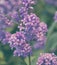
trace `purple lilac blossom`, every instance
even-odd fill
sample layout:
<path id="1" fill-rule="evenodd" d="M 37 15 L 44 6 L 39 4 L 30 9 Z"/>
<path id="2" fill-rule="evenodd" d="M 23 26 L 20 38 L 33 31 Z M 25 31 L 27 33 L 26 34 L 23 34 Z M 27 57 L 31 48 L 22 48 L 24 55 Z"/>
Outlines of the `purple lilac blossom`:
<path id="1" fill-rule="evenodd" d="M 6 33 L 7 35 L 6 29 L 10 27 L 13 27 L 13 21 L 11 20 L 1 12 L 0 13 L 0 40 L 2 43 L 4 38 L 5 40 Z"/>
<path id="2" fill-rule="evenodd" d="M 5 37 L 5 31 L 1 31 L 0 29 L 0 41 L 2 41 Z"/>
<path id="3" fill-rule="evenodd" d="M 13 21 L 12 21 L 2 12 L 0 12 L 0 41 L 4 43 L 3 44 L 8 41 L 3 42 L 3 39 L 5 39 L 7 34 L 6 29 L 6 28 L 14 26 L 13 25 Z M 8 31 L 8 33 L 9 33 L 9 32 Z"/>
<path id="4" fill-rule="evenodd" d="M 32 49 L 30 45 L 27 43 L 25 39 L 26 39 L 24 34 L 22 33 L 24 32 L 17 32 L 13 34 L 12 34 L 9 39 L 9 41 L 8 41 L 11 48 L 11 49 L 15 48 L 14 52 L 14 56 L 23 56 L 24 57 L 30 54 Z"/>
<path id="5" fill-rule="evenodd" d="M 3 5 L 0 4 L 0 13 L 4 13 L 2 14 L 7 13 L 7 8 Z"/>
<path id="6" fill-rule="evenodd" d="M 8 27 L 11 27 L 13 25 L 12 21 L 7 18 L 4 14 L 0 13 L 0 30 L 4 29 Z"/>
<path id="7" fill-rule="evenodd" d="M 40 21 L 39 17 L 38 17 L 33 13 L 29 13 L 29 10 L 34 8 L 30 5 L 36 4 L 35 3 L 34 0 L 3 0 L 5 1 L 1 4 L 0 5 L 0 10 L 2 14 L 3 12 L 3 16 L 1 14 L 0 18 L 0 20 L 4 23 L 0 23 L 2 25 L 0 26 L 2 31 L 2 28 L 7 28 L 10 23 L 10 26 L 13 19 L 13 23 L 15 20 L 15 22 L 19 22 L 20 19 L 21 23 L 20 21 L 20 26 L 18 26 L 18 27 L 20 31 L 21 32 L 17 32 L 13 34 L 7 33 L 5 35 L 6 38 L 3 38 L 2 42 L 6 42 L 7 43 L 8 42 L 11 48 L 11 49 L 15 48 L 14 52 L 14 56 L 23 56 L 24 57 L 29 55 L 30 53 L 31 55 L 32 47 L 30 46 L 30 42 L 33 41 L 36 43 L 34 45 L 33 43 L 33 48 L 36 48 L 34 49 L 39 48 L 40 48 L 41 45 L 41 49 L 43 45 L 44 47 L 46 39 L 47 25 L 43 22 Z M 1 17 L 2 16 L 2 19 Z"/>
<path id="8" fill-rule="evenodd" d="M 28 9 L 25 7 L 21 7 L 19 10 L 19 12 L 21 20 L 28 14 Z"/>
<path id="9" fill-rule="evenodd" d="M 13 24 L 13 22 L 16 22 L 16 23 L 19 22 L 20 19 L 22 19 L 20 18 L 22 16 L 24 17 L 25 16 L 25 12 L 27 12 L 29 8 L 31 8 L 31 5 L 36 3 L 34 3 L 34 0 L 0 0 L 0 30 L 4 29 L 3 30 L 10 26 L 11 27 L 12 24 Z M 22 10 L 22 11 L 21 11 Z M 20 17 L 19 17 L 20 16 Z"/>
<path id="10" fill-rule="evenodd" d="M 57 22 L 57 11 L 55 12 L 54 21 Z"/>
<path id="11" fill-rule="evenodd" d="M 28 14 L 25 16 L 23 20 L 20 21 L 22 21 L 18 27 L 20 31 L 23 31 L 26 37 L 26 41 L 30 43 L 30 41 L 34 41 L 36 43 L 33 45 L 35 49 L 38 48 L 40 48 L 41 45 L 41 47 L 45 45 L 46 39 L 47 26 L 44 22 L 40 22 L 39 16 L 38 18 L 35 14 L 31 13 L 31 14 L 28 15 Z"/>
<path id="12" fill-rule="evenodd" d="M 40 54 L 40 56 L 37 61 L 36 65 L 57 65 L 57 56 L 53 53 L 44 53 Z"/>
<path id="13" fill-rule="evenodd" d="M 9 12 L 7 16 L 10 16 L 8 17 L 12 19 L 14 23 L 19 23 L 20 17 L 19 18 L 19 13 L 16 11 L 11 11 L 13 12 Z"/>
<path id="14" fill-rule="evenodd" d="M 21 18 L 25 16 L 25 12 L 28 12 L 29 9 L 32 9 L 33 7 L 30 5 L 35 4 L 35 1 L 34 0 L 0 0 L 3 1 L 3 3 L 0 3 L 0 11 L 3 12 L 4 14 L 7 14 L 7 16 L 11 17 L 11 20 L 13 18 L 15 21 L 20 22 L 18 21 L 20 19 L 20 16 Z M 24 12 L 24 10 L 26 11 Z M 10 16 L 9 14 L 11 14 Z M 12 16 L 14 16 L 12 17 Z M 21 10 L 22 10 L 22 11 Z M 24 14 L 24 15 L 23 15 Z M 16 16 L 17 16 L 17 17 Z M 22 16 L 22 17 L 21 16 Z"/>
<path id="15" fill-rule="evenodd" d="M 2 3 L 0 3 L 0 8 L 3 8 L 2 12 L 3 11 L 5 14 L 5 10 L 7 14 L 11 9 L 11 6 L 9 0 L 1 0 Z"/>
<path id="16" fill-rule="evenodd" d="M 9 38 L 11 34 L 10 33 L 3 30 L 0 30 L 0 41 L 4 44 L 8 43 Z"/>
<path id="17" fill-rule="evenodd" d="M 45 0 L 46 3 L 57 7 L 57 0 Z"/>
<path id="18" fill-rule="evenodd" d="M 30 45 L 26 43 L 24 44 L 19 47 L 18 46 L 16 50 L 14 50 L 14 56 L 21 56 L 25 57 L 29 55 L 31 55 L 32 51 L 32 49 Z"/>
<path id="19" fill-rule="evenodd" d="M 9 39 L 9 43 L 11 48 L 13 48 L 23 44 L 25 41 L 25 37 L 23 33 L 21 32 L 17 32 L 13 34 L 12 33 Z"/>
<path id="20" fill-rule="evenodd" d="M 3 44 L 9 43 L 8 42 L 11 35 L 11 33 L 7 32 L 5 32 L 5 36 L 2 41 Z"/>

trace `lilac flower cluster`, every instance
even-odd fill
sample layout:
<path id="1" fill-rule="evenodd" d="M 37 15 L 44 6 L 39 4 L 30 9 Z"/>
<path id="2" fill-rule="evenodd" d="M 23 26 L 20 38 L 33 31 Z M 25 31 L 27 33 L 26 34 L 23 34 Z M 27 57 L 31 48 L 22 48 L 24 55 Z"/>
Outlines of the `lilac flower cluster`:
<path id="1" fill-rule="evenodd" d="M 0 40 L 1 42 L 4 38 L 5 39 L 7 32 L 6 33 L 6 28 L 14 26 L 13 25 L 13 21 L 12 21 L 6 16 L 2 13 L 0 13 Z"/>
<path id="2" fill-rule="evenodd" d="M 21 32 L 17 32 L 13 34 L 11 34 L 5 31 L 6 28 L 10 26 L 11 28 L 11 26 L 15 21 L 17 24 L 17 21 L 19 25 L 19 20 L 20 22 L 21 18 L 22 20 L 25 15 L 25 14 L 29 14 L 28 13 L 28 10 L 32 8 L 31 5 L 34 4 L 34 0 L 1 0 L 0 3 L 0 28 L 1 32 L 0 33 L 1 33 L 0 38 L 0 42 L 1 40 L 4 44 L 9 43 L 9 44 L 12 49 L 15 48 L 14 53 L 15 57 L 16 55 L 21 56 L 26 56 L 30 54 L 32 49 L 30 45 L 29 46 L 29 42 L 28 44 L 25 40 L 24 34 Z M 27 13 L 26 13 L 26 12 L 27 12 Z"/>
<path id="3" fill-rule="evenodd" d="M 11 35 L 11 33 L 9 32 L 4 31 L 4 35 L 1 36 L 4 36 L 2 40 L 3 45 L 4 44 L 7 44 Z"/>
<path id="4" fill-rule="evenodd" d="M 7 32 L 8 33 L 4 32 L 3 33 L 3 38 L 1 35 L 1 39 L 4 44 L 9 43 L 9 44 L 12 50 L 13 48 L 14 50 L 14 56 L 21 56 L 25 57 L 29 55 L 30 53 L 31 55 L 32 49 L 32 48 L 37 49 L 41 48 L 45 45 L 46 39 L 47 25 L 43 22 L 40 21 L 39 17 L 38 17 L 33 13 L 30 12 L 31 9 L 33 9 L 32 5 L 36 3 L 35 2 L 34 0 L 1 0 L 0 7 L 0 30 L 2 31 L 3 28 L 3 32 L 7 27 L 11 27 L 12 24 L 15 23 L 13 24 L 17 23 L 18 25 L 19 31 L 15 33 L 12 34 Z M 29 45 L 31 45 L 31 41 L 35 42 L 34 43 L 32 47 Z M 2 33 L 1 34 L 2 36 Z"/>
<path id="5" fill-rule="evenodd" d="M 2 43 L 4 44 L 8 43 L 10 35 L 12 35 L 10 33 L 3 30 L 0 30 L 0 41 L 4 42 Z"/>
<path id="6" fill-rule="evenodd" d="M 0 29 L 0 41 L 2 41 L 5 37 L 5 31 L 1 31 Z"/>
<path id="7" fill-rule="evenodd" d="M 30 45 L 25 41 L 25 37 L 23 33 L 21 32 L 17 32 L 13 34 L 12 34 L 9 39 L 9 42 L 11 49 L 15 48 L 14 52 L 14 56 L 21 56 L 25 57 L 30 54 L 31 54 L 32 49 Z"/>
<path id="8" fill-rule="evenodd" d="M 13 25 L 13 22 L 9 19 L 7 18 L 9 17 L 4 16 L 1 12 L 0 17 L 0 30 L 3 29 L 4 29 Z"/>
<path id="9" fill-rule="evenodd" d="M 55 12 L 54 21 L 57 22 L 57 11 Z"/>
<path id="10" fill-rule="evenodd" d="M 42 47 L 45 45 L 46 38 L 47 26 L 44 22 L 40 22 L 40 19 L 33 13 L 28 14 L 30 15 L 26 15 L 18 27 L 20 30 L 21 31 L 23 31 L 26 37 L 26 41 L 30 43 L 32 41 L 33 41 L 36 43 L 33 45 L 35 49 Z"/>
<path id="11" fill-rule="evenodd" d="M 16 9 L 18 5 L 18 9 L 19 7 L 20 2 L 19 1 L 21 0 L 1 0 L 2 3 L 0 3 L 0 8 L 4 9 L 2 10 L 4 14 L 5 12 L 6 14 L 14 10 L 15 9 L 16 11 L 15 7 Z"/>
<path id="12" fill-rule="evenodd" d="M 57 0 L 45 0 L 46 3 L 57 7 Z"/>
<path id="13" fill-rule="evenodd" d="M 31 4 L 33 4 L 34 2 L 33 0 L 29 0 L 29 1 L 28 0 L 0 0 L 0 30 L 2 30 L 2 29 L 4 30 L 5 28 L 7 28 L 7 27 L 11 27 L 11 25 L 15 22 L 17 23 L 17 22 L 19 22 L 20 18 L 19 16 L 21 15 L 20 13 L 22 12 L 18 10 L 22 9 L 22 7 L 25 9 L 25 6 L 27 6 L 26 8 L 29 8 L 31 6 Z M 27 5 L 24 5 L 27 4 Z M 22 13 L 23 14 L 24 12 Z M 16 21 L 18 21 L 16 22 Z M 29 6 L 28 6 L 29 5 Z M 27 10 L 27 9 L 26 9 Z M 22 10 L 23 11 L 23 10 Z"/>
<path id="14" fill-rule="evenodd" d="M 57 56 L 53 53 L 44 53 L 39 56 L 41 57 L 39 57 L 37 62 L 36 65 L 57 65 Z"/>
<path id="15" fill-rule="evenodd" d="M 0 12 L 4 13 L 5 14 L 10 17 L 11 17 L 12 20 L 12 17 L 15 21 L 19 22 L 20 16 L 21 18 L 25 16 L 26 15 L 22 15 L 25 14 L 27 12 L 28 14 L 28 10 L 32 8 L 32 6 L 30 5 L 35 4 L 35 1 L 33 0 L 1 0 L 0 7 Z"/>

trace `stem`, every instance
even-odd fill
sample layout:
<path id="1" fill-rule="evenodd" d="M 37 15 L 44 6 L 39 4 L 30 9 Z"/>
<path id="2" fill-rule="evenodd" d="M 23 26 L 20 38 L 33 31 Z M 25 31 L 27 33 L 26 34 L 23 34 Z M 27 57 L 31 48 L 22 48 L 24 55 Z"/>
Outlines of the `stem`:
<path id="1" fill-rule="evenodd" d="M 28 57 L 29 59 L 29 65 L 31 65 L 31 60 L 30 53 Z"/>

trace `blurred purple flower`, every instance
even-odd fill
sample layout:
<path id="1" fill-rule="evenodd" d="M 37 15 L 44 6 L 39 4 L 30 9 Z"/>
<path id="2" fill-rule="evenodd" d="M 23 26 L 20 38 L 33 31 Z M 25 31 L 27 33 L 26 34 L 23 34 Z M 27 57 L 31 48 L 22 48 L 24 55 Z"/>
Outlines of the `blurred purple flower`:
<path id="1" fill-rule="evenodd" d="M 12 19 L 14 23 L 19 23 L 20 21 L 19 13 L 17 11 L 13 11 L 8 13 L 9 18 L 11 18 Z"/>
<path id="2" fill-rule="evenodd" d="M 8 42 L 11 35 L 11 33 L 7 32 L 5 32 L 5 36 L 2 41 L 3 44 L 9 43 Z"/>
<path id="3" fill-rule="evenodd" d="M 44 22 L 40 22 L 40 20 L 35 14 L 31 13 L 30 15 L 26 15 L 22 21 L 22 22 L 18 27 L 20 31 L 23 31 L 26 37 L 26 41 L 30 43 L 32 41 L 33 41 L 36 43 L 33 45 L 36 49 L 38 46 L 38 49 L 41 44 L 41 46 L 45 45 L 46 39 L 47 26 Z"/>
<path id="4" fill-rule="evenodd" d="M 4 29 L 8 27 L 11 27 L 13 24 L 11 20 L 9 18 L 8 20 L 8 16 L 7 18 L 4 14 L 0 13 L 0 29 Z"/>
<path id="5" fill-rule="evenodd" d="M 28 12 L 28 10 L 32 8 L 31 5 L 36 3 L 35 2 L 34 0 L 0 0 L 2 1 L 0 2 L 4 1 L 2 2 L 4 3 L 0 3 L 0 11 L 7 15 L 8 16 L 12 18 L 10 19 L 14 18 L 15 21 L 19 21 L 19 20 L 21 16 L 25 16 L 25 12 L 24 11 Z M 11 15 L 9 15 L 10 12 Z"/>
<path id="6" fill-rule="evenodd" d="M 19 10 L 19 12 L 21 20 L 25 17 L 23 16 L 26 16 L 28 13 L 28 9 L 25 7 L 21 7 Z"/>
<path id="7" fill-rule="evenodd" d="M 0 29 L 0 41 L 2 41 L 5 37 L 5 31 L 1 31 Z"/>
<path id="8" fill-rule="evenodd" d="M 16 48 L 18 49 L 14 50 L 14 56 L 21 56 L 25 57 L 29 55 L 31 55 L 32 51 L 32 49 L 30 45 L 26 43 L 22 45 Z"/>
<path id="9" fill-rule="evenodd" d="M 14 56 L 23 56 L 24 57 L 29 55 L 30 53 L 31 55 L 32 47 L 30 45 L 31 41 L 34 41 L 33 48 L 38 49 L 36 48 L 41 48 L 45 45 L 46 39 L 47 25 L 43 22 L 40 21 L 39 17 L 38 17 L 33 13 L 29 12 L 29 10 L 33 9 L 32 5 L 36 3 L 35 2 L 34 0 L 3 0 L 3 3 L 0 4 L 0 12 L 1 10 L 0 15 L 0 30 L 2 31 L 3 28 L 3 31 L 8 27 L 10 26 L 11 28 L 12 23 L 16 22 L 17 23 L 18 22 L 19 27 L 18 25 L 19 30 L 20 31 L 12 34 L 11 34 L 7 32 L 2 32 L 1 35 L 2 35 L 0 39 L 1 39 L 4 44 L 6 43 L 10 43 L 9 44 L 12 50 L 14 48 L 15 49 L 14 52 Z"/>
<path id="10" fill-rule="evenodd" d="M 39 56 L 41 57 L 39 57 L 37 62 L 36 65 L 57 65 L 57 56 L 53 53 L 44 53 Z"/>
<path id="11" fill-rule="evenodd" d="M 4 44 L 8 43 L 9 38 L 11 34 L 10 33 L 3 30 L 0 30 L 0 41 Z"/>
<path id="12" fill-rule="evenodd" d="M 26 39 L 24 34 L 21 32 L 17 32 L 13 34 L 12 33 L 11 37 L 10 37 L 8 42 L 10 46 L 12 49 L 15 48 L 14 55 L 17 56 L 24 56 L 22 57 L 26 56 L 31 53 L 32 48 L 31 47 L 28 43 L 27 45 L 25 38 Z"/>

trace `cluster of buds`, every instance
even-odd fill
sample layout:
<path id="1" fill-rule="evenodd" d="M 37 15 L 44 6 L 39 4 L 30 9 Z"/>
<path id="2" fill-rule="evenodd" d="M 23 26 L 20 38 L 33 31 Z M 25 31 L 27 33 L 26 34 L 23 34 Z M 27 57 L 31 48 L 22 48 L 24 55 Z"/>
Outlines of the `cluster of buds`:
<path id="1" fill-rule="evenodd" d="M 57 56 L 53 53 L 44 53 L 40 54 L 40 57 L 39 57 L 37 62 L 36 65 L 57 65 Z"/>
<path id="2" fill-rule="evenodd" d="M 30 43 L 30 41 L 34 41 L 36 43 L 32 46 L 36 49 L 41 47 L 39 46 L 43 47 L 45 45 L 46 39 L 47 25 L 43 22 L 41 22 L 39 18 L 33 13 L 30 14 L 25 16 L 24 19 L 20 20 L 22 21 L 18 27 L 20 31 L 24 32 L 26 39 L 26 41 Z"/>
<path id="3" fill-rule="evenodd" d="M 7 27 L 11 27 L 12 24 L 16 24 L 17 22 L 19 30 L 19 31 L 15 33 L 12 34 L 7 32 L 6 34 L 3 33 L 5 36 L 2 37 L 1 35 L 1 38 L 3 43 L 6 44 L 4 43 L 9 43 L 9 45 L 11 48 L 12 50 L 14 48 L 15 49 L 14 52 L 14 56 L 23 56 L 24 57 L 29 55 L 30 53 L 31 55 L 32 49 L 32 48 L 37 49 L 41 48 L 45 45 L 46 39 L 47 25 L 43 22 L 40 21 L 39 17 L 38 17 L 33 13 L 29 11 L 34 8 L 31 6 L 35 4 L 35 1 L 33 0 L 1 0 L 0 7 L 0 28 L 1 32 L 3 28 L 4 31 Z M 31 41 L 34 41 L 34 43 L 31 47 L 30 44 L 31 46 Z"/>
<path id="4" fill-rule="evenodd" d="M 7 19 L 9 18 L 1 13 L 0 16 L 0 31 L 2 29 L 6 29 L 7 27 L 11 27 L 13 25 L 13 21 L 9 19 Z"/>
<path id="5" fill-rule="evenodd" d="M 17 32 L 13 34 L 12 33 L 9 39 L 9 44 L 11 48 L 11 49 L 15 48 L 14 52 L 14 56 L 21 56 L 25 57 L 30 54 L 31 54 L 32 50 L 31 46 L 25 41 L 26 39 L 23 33 L 24 32 Z"/>

